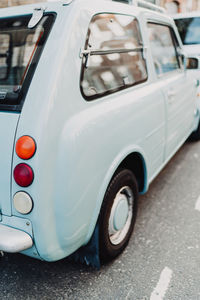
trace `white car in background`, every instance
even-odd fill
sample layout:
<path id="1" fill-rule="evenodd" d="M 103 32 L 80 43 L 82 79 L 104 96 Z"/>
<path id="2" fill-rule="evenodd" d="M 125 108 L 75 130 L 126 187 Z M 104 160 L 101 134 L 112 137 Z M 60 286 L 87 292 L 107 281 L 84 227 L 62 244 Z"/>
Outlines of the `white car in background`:
<path id="1" fill-rule="evenodd" d="M 187 69 L 190 73 L 190 75 L 194 77 L 196 81 L 197 87 L 198 85 L 198 90 L 197 105 L 200 110 L 200 11 L 194 11 L 196 12 L 183 13 L 174 15 L 173 17 L 179 32 L 183 45 L 183 47 L 184 55 L 190 58 L 192 57 L 192 59 L 188 60 L 187 65 Z"/>
<path id="2" fill-rule="evenodd" d="M 179 33 L 183 44 L 183 48 L 186 55 L 190 57 L 196 56 L 200 56 L 200 11 L 196 11 L 196 12 L 185 13 L 177 14 L 173 16 L 175 22 L 178 28 Z"/>

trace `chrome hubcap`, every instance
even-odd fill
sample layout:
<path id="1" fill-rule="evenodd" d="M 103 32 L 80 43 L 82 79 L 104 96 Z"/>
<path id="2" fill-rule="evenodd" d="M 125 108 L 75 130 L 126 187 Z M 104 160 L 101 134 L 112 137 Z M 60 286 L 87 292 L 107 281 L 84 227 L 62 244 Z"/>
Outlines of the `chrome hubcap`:
<path id="1" fill-rule="evenodd" d="M 122 187 L 116 195 L 113 204 L 109 220 L 109 237 L 112 244 L 116 245 L 122 242 L 125 237 L 127 234 L 131 225 L 131 221 L 133 216 L 133 209 L 134 197 L 131 189 L 127 186 L 123 187 Z"/>

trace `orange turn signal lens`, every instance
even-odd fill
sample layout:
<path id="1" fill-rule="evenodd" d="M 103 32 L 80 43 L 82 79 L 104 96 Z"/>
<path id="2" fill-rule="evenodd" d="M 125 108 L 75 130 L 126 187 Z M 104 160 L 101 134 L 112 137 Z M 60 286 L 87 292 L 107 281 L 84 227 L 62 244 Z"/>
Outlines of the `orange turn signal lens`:
<path id="1" fill-rule="evenodd" d="M 16 144 L 16 152 L 18 156 L 22 159 L 27 160 L 31 158 L 34 154 L 36 150 L 36 144 L 33 138 L 29 136 L 23 136 L 19 138 Z"/>

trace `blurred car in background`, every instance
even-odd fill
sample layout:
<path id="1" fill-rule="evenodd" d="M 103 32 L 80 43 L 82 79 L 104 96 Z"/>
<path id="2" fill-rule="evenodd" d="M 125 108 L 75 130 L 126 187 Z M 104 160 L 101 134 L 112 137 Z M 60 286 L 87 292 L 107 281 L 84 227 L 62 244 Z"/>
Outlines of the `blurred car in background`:
<path id="1" fill-rule="evenodd" d="M 188 59 L 186 60 L 187 70 L 193 78 L 195 78 L 198 89 L 197 106 L 199 110 L 200 108 L 200 11 L 194 11 L 196 12 L 183 13 L 174 15 L 173 17 L 176 24 L 183 44 L 183 48 L 184 54 Z"/>
<path id="2" fill-rule="evenodd" d="M 174 15 L 173 17 L 178 29 L 184 48 L 184 50 L 187 56 L 200 56 L 200 11 L 195 11 L 197 12 L 183 13 Z"/>

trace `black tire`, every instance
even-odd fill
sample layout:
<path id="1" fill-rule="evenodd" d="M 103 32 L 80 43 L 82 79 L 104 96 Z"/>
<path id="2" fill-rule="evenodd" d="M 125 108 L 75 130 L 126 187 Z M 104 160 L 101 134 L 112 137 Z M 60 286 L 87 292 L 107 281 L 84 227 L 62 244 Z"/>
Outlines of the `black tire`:
<path id="1" fill-rule="evenodd" d="M 129 169 L 125 169 L 118 172 L 111 181 L 107 189 L 103 202 L 99 218 L 99 250 L 101 262 L 106 262 L 111 260 L 120 254 L 124 249 L 127 245 L 131 236 L 134 226 L 137 214 L 138 185 L 135 176 Z M 129 207 L 127 216 L 123 217 L 125 222 L 123 226 L 123 233 L 121 229 L 112 235 L 110 230 L 111 226 L 109 224 L 114 224 L 114 216 L 111 209 L 115 212 L 117 211 L 116 206 L 116 202 L 120 203 L 121 199 L 118 197 L 122 197 L 122 201 L 127 201 L 127 206 Z M 119 232 L 119 239 L 115 238 L 116 237 Z"/>
<path id="2" fill-rule="evenodd" d="M 196 131 L 192 132 L 192 133 L 189 138 L 190 141 L 199 141 L 200 139 L 200 120 L 197 128 Z"/>

